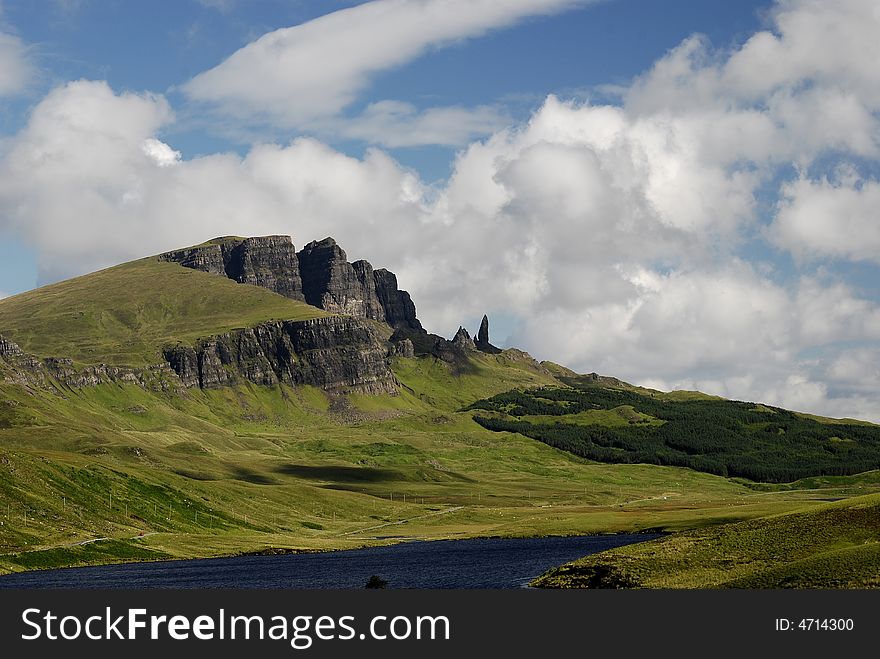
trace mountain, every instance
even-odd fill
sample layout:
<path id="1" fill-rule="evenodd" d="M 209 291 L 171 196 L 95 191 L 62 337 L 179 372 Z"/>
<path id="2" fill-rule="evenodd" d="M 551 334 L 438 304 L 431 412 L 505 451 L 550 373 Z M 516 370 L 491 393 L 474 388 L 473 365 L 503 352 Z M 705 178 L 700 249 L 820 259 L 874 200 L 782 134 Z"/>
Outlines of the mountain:
<path id="1" fill-rule="evenodd" d="M 604 464 L 582 451 L 562 450 L 527 428 L 495 429 L 485 420 L 538 424 L 573 421 L 590 432 L 625 427 L 639 433 L 664 424 L 666 409 L 648 409 L 613 396 L 656 395 L 607 376 L 586 377 L 513 348 L 500 349 L 491 343 L 487 316 L 473 336 L 462 326 L 451 340 L 428 332 L 417 317 L 415 304 L 393 273 L 348 257 L 332 238 L 311 242 L 298 251 L 287 236 L 225 237 L 125 264 L 0 300 L 0 571 L 104 562 L 236 554 L 242 552 L 337 549 L 411 538 L 448 538 L 684 529 L 752 518 L 880 489 L 877 471 L 845 476 L 820 476 L 800 486 L 757 482 L 639 458 Z M 517 417 L 510 405 L 529 399 L 553 407 L 555 392 L 581 392 L 584 381 L 603 394 L 609 405 L 558 418 Z M 842 424 L 828 442 L 842 455 L 864 440 Z M 780 434 L 777 448 L 800 456 L 799 446 Z M 706 398 L 695 394 L 663 394 L 663 402 Z M 849 460 L 847 474 L 866 466 Z"/>
<path id="2" fill-rule="evenodd" d="M 425 332 L 416 316 L 415 307 L 408 293 L 398 289 L 395 274 L 383 269 L 376 270 L 366 261 L 347 262 L 345 253 L 331 237 L 310 243 L 297 253 L 288 235 L 248 238 L 222 237 L 194 247 L 177 250 L 4 300 L 1 307 L 7 367 L 19 371 L 19 379 L 48 383 L 53 378 L 75 386 L 127 380 L 154 387 L 219 387 L 245 380 L 269 387 L 279 382 L 369 393 L 396 393 L 398 385 L 388 365 L 389 355 L 431 354 L 451 363 L 467 363 L 466 351 L 477 347 L 471 342 L 465 346 Z M 224 278 L 246 286 L 233 287 Z"/>

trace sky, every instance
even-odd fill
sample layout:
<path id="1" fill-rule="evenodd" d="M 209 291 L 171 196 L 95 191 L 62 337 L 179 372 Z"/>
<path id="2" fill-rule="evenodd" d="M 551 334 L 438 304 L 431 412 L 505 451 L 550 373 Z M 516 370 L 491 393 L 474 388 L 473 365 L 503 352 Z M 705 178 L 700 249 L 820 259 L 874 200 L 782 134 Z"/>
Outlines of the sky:
<path id="1" fill-rule="evenodd" d="M 689 389 L 833 416 L 880 420 L 880 32 L 880 9 L 874 0 L 729 2 L 725 0 L 155 0 L 0 0 L 0 295 L 9 295 L 128 260 L 226 235 L 290 234 L 296 246 L 332 235 L 350 256 L 396 272 L 427 329 L 451 337 L 460 324 L 474 331 L 484 313 L 490 316 L 493 341 L 586 372 L 598 372 L 657 389 Z"/>

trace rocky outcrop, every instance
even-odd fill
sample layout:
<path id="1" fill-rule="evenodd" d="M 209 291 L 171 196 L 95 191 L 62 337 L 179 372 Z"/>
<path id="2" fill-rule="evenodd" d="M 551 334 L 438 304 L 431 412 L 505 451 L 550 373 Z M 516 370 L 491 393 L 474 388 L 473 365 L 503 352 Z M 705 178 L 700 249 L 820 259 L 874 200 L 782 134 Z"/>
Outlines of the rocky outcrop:
<path id="1" fill-rule="evenodd" d="M 226 276 L 238 281 L 266 287 L 290 298 L 299 299 L 331 313 L 386 323 L 394 330 L 390 340 L 394 346 L 391 351 L 395 355 L 432 355 L 444 361 L 461 365 L 467 361 L 467 354 L 475 348 L 485 353 L 496 354 L 502 351 L 490 343 L 488 319 L 485 315 L 474 340 L 462 327 L 452 341 L 425 331 L 416 315 L 416 308 L 408 292 L 399 289 L 396 275 L 385 269 L 374 270 L 365 259 L 350 263 L 344 250 L 330 237 L 309 243 L 296 253 L 289 236 L 268 236 L 259 238 L 219 238 L 197 247 L 163 254 L 160 258 L 193 268 Z M 193 362 L 188 355 L 171 353 L 167 356 L 186 385 L 212 386 L 228 377 L 222 345 L 214 349 L 205 344 L 201 363 Z M 266 371 L 266 364 L 252 364 L 244 379 L 255 381 L 279 379 Z"/>
<path id="2" fill-rule="evenodd" d="M 378 299 L 383 309 L 386 322 L 393 328 L 416 333 L 424 333 L 425 331 L 416 316 L 416 309 L 410 295 L 407 291 L 399 289 L 397 279 L 395 274 L 385 269 L 374 270 L 375 287 Z"/>
<path id="3" fill-rule="evenodd" d="M 484 315 L 475 340 L 475 345 L 478 350 L 491 354 L 498 354 L 502 352 L 502 350 L 491 344 L 489 340 L 489 323 L 487 315 Z"/>
<path id="4" fill-rule="evenodd" d="M 71 359 L 51 357 L 42 359 L 25 352 L 15 343 L 0 336 L 0 374 L 4 382 L 27 387 L 40 387 L 58 390 L 59 386 L 73 388 L 82 388 L 112 383 L 119 384 L 132 384 L 153 390 L 161 391 L 180 390 L 180 382 L 168 364 L 158 364 L 140 368 L 102 364 L 82 366 L 76 366 Z"/>
<path id="5" fill-rule="evenodd" d="M 5 358 L 16 358 L 23 354 L 21 348 L 15 343 L 0 335 L 0 357 Z"/>
<path id="6" fill-rule="evenodd" d="M 485 314 L 482 319 L 480 327 L 478 331 L 476 340 L 481 343 L 489 343 L 489 327 L 488 318 Z"/>
<path id="7" fill-rule="evenodd" d="M 466 360 L 466 352 L 457 347 L 450 341 L 442 337 L 434 335 L 428 335 L 434 337 L 433 343 L 428 353 L 440 360 L 451 364 L 464 363 Z"/>
<path id="8" fill-rule="evenodd" d="M 270 236 L 247 238 L 218 238 L 200 246 L 170 252 L 160 255 L 161 260 L 179 263 L 185 267 L 225 276 L 238 282 L 264 287 L 288 298 L 304 300 L 303 289 L 296 252 L 289 236 L 274 235 Z"/>
<path id="9" fill-rule="evenodd" d="M 175 262 L 185 267 L 223 276 L 226 276 L 226 261 L 228 250 L 224 250 L 225 243 L 218 242 L 225 239 L 218 239 L 203 245 L 162 254 L 158 257 L 162 261 Z"/>
<path id="10" fill-rule="evenodd" d="M 226 269 L 227 276 L 239 282 L 263 287 L 292 299 L 304 300 L 299 269 L 299 265 L 294 246 L 289 236 L 267 236 L 263 237 L 248 238 L 231 250 Z"/>
<path id="11" fill-rule="evenodd" d="M 178 263 L 186 267 L 224 276 L 239 282 L 265 287 L 288 298 L 301 300 L 330 312 L 379 321 L 411 334 L 427 334 L 416 316 L 415 306 L 408 292 L 398 289 L 397 276 L 385 269 L 374 270 L 369 262 L 362 260 L 349 263 L 345 251 L 330 237 L 309 243 L 297 254 L 289 236 L 267 236 L 251 238 L 218 238 L 199 246 L 160 254 L 160 260 Z"/>
<path id="12" fill-rule="evenodd" d="M 452 341 L 452 345 L 457 349 L 462 351 L 473 350 L 475 347 L 474 341 L 466 330 L 460 326 Z"/>
<path id="13" fill-rule="evenodd" d="M 270 387 L 281 382 L 291 385 L 312 385 L 328 391 L 354 391 L 373 394 L 398 392 L 398 382 L 389 368 L 388 346 L 369 323 L 352 317 L 333 316 L 302 321 L 274 321 L 202 339 L 195 344 L 168 346 L 163 353 L 166 362 L 141 368 L 100 364 L 80 366 L 65 358 L 38 358 L 25 352 L 15 343 L 0 336 L 0 378 L 7 383 L 59 391 L 65 387 L 80 388 L 112 383 L 137 385 L 150 390 L 181 392 L 188 388 L 217 388 L 247 381 Z M 402 348 L 412 356 L 412 344 Z"/>
<path id="14" fill-rule="evenodd" d="M 235 384 L 243 380 L 269 386 L 282 382 L 292 385 L 312 385 L 327 390 L 342 390 L 369 393 L 396 393 L 398 384 L 389 367 L 387 348 L 373 328 L 362 320 L 350 317 L 335 316 L 302 321 L 274 321 L 200 340 L 194 346 L 180 345 L 167 348 L 164 354 L 171 367 L 186 387 L 215 388 Z"/>
<path id="15" fill-rule="evenodd" d="M 298 254 L 299 263 L 303 281 L 303 291 L 306 302 L 329 312 L 343 314 L 385 322 L 384 310 L 378 299 L 372 266 L 365 260 L 348 263 L 346 254 L 333 239 L 328 237 L 320 241 L 314 241 L 306 245 Z"/>
<path id="16" fill-rule="evenodd" d="M 401 340 L 393 344 L 393 354 L 400 357 L 411 358 L 415 356 L 415 349 L 411 339 L 401 339 Z"/>
<path id="17" fill-rule="evenodd" d="M 464 327 L 459 327 L 456 333 L 451 341 L 439 336 L 422 331 L 422 333 L 407 333 L 399 329 L 391 339 L 400 341 L 404 336 L 410 337 L 415 346 L 415 354 L 429 354 L 441 360 L 452 364 L 460 371 L 468 368 L 470 361 L 469 357 L 477 350 L 491 354 L 500 354 L 504 352 L 489 342 L 488 318 L 484 315 L 476 339 L 472 338 Z"/>

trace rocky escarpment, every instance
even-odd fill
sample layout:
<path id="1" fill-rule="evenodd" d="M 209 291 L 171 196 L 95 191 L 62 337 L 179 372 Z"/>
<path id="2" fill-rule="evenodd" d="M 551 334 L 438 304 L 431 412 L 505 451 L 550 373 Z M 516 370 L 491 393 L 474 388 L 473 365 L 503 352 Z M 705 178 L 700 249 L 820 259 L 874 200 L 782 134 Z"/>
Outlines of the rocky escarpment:
<path id="1" fill-rule="evenodd" d="M 264 287 L 290 299 L 304 300 L 303 287 L 299 270 L 299 261 L 289 236 L 276 235 L 241 239 L 235 238 L 219 238 L 199 246 L 170 252 L 160 255 L 161 260 L 179 263 L 186 267 L 224 276 L 239 282 Z"/>
<path id="2" fill-rule="evenodd" d="M 303 292 L 307 303 L 333 313 L 338 313 L 385 322 L 386 315 L 377 295 L 373 268 L 367 261 L 361 260 L 350 264 L 345 253 L 331 237 L 323 240 L 310 242 L 298 254 L 299 263 L 303 281 Z"/>
<path id="3" fill-rule="evenodd" d="M 160 254 L 160 260 L 178 263 L 182 266 L 228 277 L 236 281 L 265 287 L 289 298 L 301 300 L 332 313 L 338 313 L 387 323 L 393 328 L 411 332 L 424 333 L 411 298 L 407 292 L 398 289 L 396 275 L 384 269 L 374 271 L 370 263 L 363 260 L 348 263 L 346 252 L 331 238 L 310 242 L 297 254 L 289 236 L 267 236 L 250 238 L 218 238 L 199 246 Z"/>
<path id="4" fill-rule="evenodd" d="M 425 330 L 416 315 L 416 307 L 407 291 L 399 289 L 396 275 L 385 269 L 374 270 L 369 262 L 361 260 L 350 263 L 344 250 L 330 237 L 309 243 L 297 253 L 289 236 L 268 236 L 253 238 L 218 238 L 197 247 L 165 253 L 159 258 L 179 263 L 183 266 L 229 277 L 237 281 L 262 286 L 291 298 L 304 300 L 309 304 L 332 313 L 386 323 L 394 330 L 390 339 L 394 346 L 391 352 L 398 356 L 432 355 L 444 361 L 461 365 L 467 363 L 467 357 L 474 349 L 493 354 L 502 352 L 488 341 L 488 320 L 485 316 L 476 338 L 457 336 L 451 341 Z"/>
<path id="5" fill-rule="evenodd" d="M 382 306 L 385 316 L 385 321 L 393 328 L 414 333 L 426 333 L 416 316 L 416 309 L 410 295 L 407 291 L 399 289 L 396 274 L 385 269 L 378 269 L 373 272 L 378 300 Z"/>
<path id="6" fill-rule="evenodd" d="M 94 365 L 76 366 L 71 359 L 54 357 L 40 358 L 25 352 L 15 343 L 0 336 L 0 376 L 6 383 L 29 387 L 49 388 L 57 390 L 59 385 L 71 388 L 80 388 L 112 383 L 121 384 L 132 384 L 153 390 L 169 391 L 182 389 L 180 381 L 169 364 L 158 364 L 140 368 L 102 364 Z"/>
<path id="7" fill-rule="evenodd" d="M 396 275 L 385 269 L 374 270 L 370 263 L 364 260 L 349 263 L 345 252 L 331 237 L 309 243 L 298 253 L 299 265 L 302 277 L 304 298 L 308 303 L 333 313 L 340 313 L 383 322 L 394 328 L 408 332 L 425 333 L 417 318 L 415 306 L 408 292 L 399 289 Z"/>
<path id="8" fill-rule="evenodd" d="M 42 388 L 59 391 L 65 387 L 80 388 L 112 383 L 137 385 L 150 390 L 183 392 L 186 388 L 216 388 L 247 381 L 270 387 L 281 382 L 291 385 L 312 385 L 328 391 L 355 391 L 365 393 L 398 393 L 398 383 L 390 369 L 388 346 L 369 322 L 350 317 L 334 316 L 301 321 L 273 321 L 198 340 L 195 345 L 169 346 L 162 352 L 166 362 L 141 368 L 109 365 L 77 365 L 67 358 L 39 358 L 23 351 L 16 343 L 0 336 L 0 379 L 7 383 L 32 388 Z"/>
<path id="9" fill-rule="evenodd" d="M 269 386 L 282 382 L 292 385 L 313 385 L 329 391 L 342 390 L 369 393 L 396 393 L 398 384 L 389 367 L 387 348 L 371 325 L 358 318 L 335 316 L 301 321 L 273 321 L 203 339 L 192 345 L 179 345 L 166 348 L 164 356 L 186 387 L 215 388 L 235 384 L 243 380 Z"/>

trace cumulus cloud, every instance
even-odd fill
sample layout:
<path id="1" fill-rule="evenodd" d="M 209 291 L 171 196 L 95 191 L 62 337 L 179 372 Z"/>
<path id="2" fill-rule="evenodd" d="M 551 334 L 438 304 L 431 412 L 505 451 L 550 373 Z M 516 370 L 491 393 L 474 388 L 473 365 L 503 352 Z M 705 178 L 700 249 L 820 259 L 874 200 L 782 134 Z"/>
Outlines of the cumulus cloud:
<path id="1" fill-rule="evenodd" d="M 880 207 L 880 182 L 862 179 L 850 173 L 833 179 L 813 180 L 802 178 L 785 183 L 782 187 L 777 213 L 769 232 L 772 240 L 778 245 L 787 249 L 800 258 L 832 257 L 876 262 L 880 263 L 880 223 L 877 218 Z"/>
<path id="2" fill-rule="evenodd" d="M 14 35 L 0 32 L 0 97 L 14 95 L 24 90 L 34 75 L 34 67 L 28 55 L 27 48 L 20 38 Z"/>
<path id="3" fill-rule="evenodd" d="M 332 127 L 345 129 L 351 136 L 390 146 L 407 146 L 413 144 L 460 144 L 475 134 L 483 135 L 498 127 L 498 115 L 487 108 L 432 108 L 422 114 L 393 100 L 371 106 L 346 129 L 339 114 L 355 100 L 376 73 L 401 66 L 427 52 L 513 24 L 527 17 L 563 11 L 594 0 L 511 0 L 501 3 L 491 0 L 378 0 L 333 12 L 297 26 L 275 30 L 246 45 L 217 66 L 196 76 L 181 88 L 191 99 L 209 104 L 227 116 L 289 128 L 313 128 L 327 125 L 327 117 L 337 117 Z M 395 130 L 390 123 L 404 120 Z"/>
<path id="4" fill-rule="evenodd" d="M 233 234 L 289 233 L 311 239 L 340 232 L 354 244 L 397 216 L 418 217 L 422 192 L 418 179 L 380 151 L 372 151 L 362 160 L 350 158 L 312 139 L 299 139 L 285 147 L 266 145 L 255 147 L 244 159 L 234 154 L 218 154 L 182 161 L 178 152 L 155 136 L 173 117 L 165 98 L 150 94 L 115 94 L 105 82 L 76 81 L 56 89 L 36 106 L 25 129 L 11 141 L 0 167 L 0 200 L 3 222 L 39 248 L 41 281 L 53 280 L 149 253 L 200 242 L 214 235 Z"/>
<path id="5" fill-rule="evenodd" d="M 165 143 L 157 139 L 151 137 L 144 140 L 142 144 L 142 151 L 160 167 L 165 167 L 173 165 L 179 162 L 181 158 L 181 153 L 173 149 Z"/>
<path id="6" fill-rule="evenodd" d="M 626 108 L 636 115 L 682 117 L 699 130 L 700 144 L 706 155 L 731 162 L 746 159 L 760 163 L 794 161 L 805 164 L 823 152 L 842 150 L 862 156 L 877 157 L 880 152 L 880 130 L 876 116 L 880 108 L 880 71 L 866 63 L 880 57 L 880 15 L 873 0 L 843 0 L 829 4 L 810 0 L 782 0 L 774 5 L 769 18 L 774 29 L 757 33 L 732 52 L 715 51 L 704 37 L 695 34 L 674 48 L 622 93 Z"/>
<path id="7" fill-rule="evenodd" d="M 880 388 L 880 350 L 876 347 L 863 347 L 843 351 L 834 358 L 827 367 L 825 374 L 828 380 L 835 386 L 846 387 L 858 391 L 864 395 L 873 397 Z"/>

